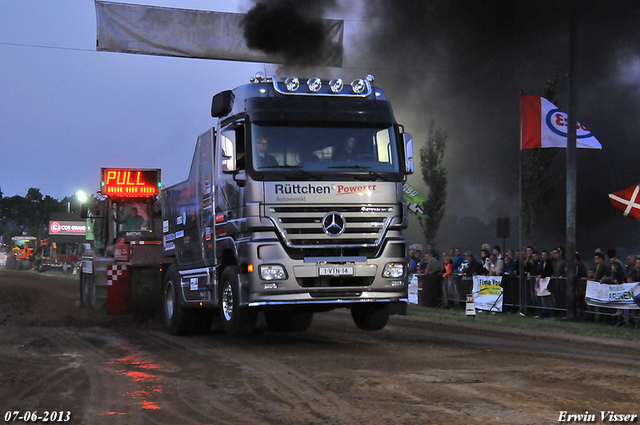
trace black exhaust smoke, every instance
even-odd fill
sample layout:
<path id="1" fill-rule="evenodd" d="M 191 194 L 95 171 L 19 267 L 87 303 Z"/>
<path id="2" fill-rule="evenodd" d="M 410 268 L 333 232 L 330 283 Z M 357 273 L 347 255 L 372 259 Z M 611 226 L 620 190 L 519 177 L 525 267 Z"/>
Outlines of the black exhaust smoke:
<path id="1" fill-rule="evenodd" d="M 279 0 L 275 1 L 261 1 L 249 10 L 244 21 L 244 37 L 249 48 L 256 49 L 280 58 L 285 64 L 300 65 L 313 65 L 318 63 L 320 59 L 324 58 L 331 54 L 327 49 L 333 45 L 328 38 L 328 29 L 322 18 L 324 8 L 334 6 L 334 1 L 304 1 Z"/>

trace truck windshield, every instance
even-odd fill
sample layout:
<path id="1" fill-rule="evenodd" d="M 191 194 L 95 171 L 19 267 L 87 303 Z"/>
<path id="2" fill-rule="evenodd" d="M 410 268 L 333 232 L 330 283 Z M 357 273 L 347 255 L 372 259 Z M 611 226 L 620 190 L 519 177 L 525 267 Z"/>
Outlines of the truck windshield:
<path id="1" fill-rule="evenodd" d="M 251 123 L 251 138 L 252 168 L 269 179 L 269 175 L 297 173 L 296 178 L 308 179 L 314 176 L 318 179 L 333 179 L 338 173 L 342 176 L 352 174 L 374 179 L 381 178 L 389 181 L 394 173 L 400 175 L 399 157 L 394 128 L 356 128 L 313 126 L 276 126 Z"/>

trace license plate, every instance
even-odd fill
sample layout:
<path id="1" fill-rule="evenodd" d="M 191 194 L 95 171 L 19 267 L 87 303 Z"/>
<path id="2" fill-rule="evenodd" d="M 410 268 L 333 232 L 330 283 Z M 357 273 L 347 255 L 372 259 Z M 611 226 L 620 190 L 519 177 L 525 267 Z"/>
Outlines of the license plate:
<path id="1" fill-rule="evenodd" d="M 328 275 L 332 276 L 353 275 L 354 273 L 354 267 L 319 267 L 319 275 L 322 276 L 328 276 Z"/>

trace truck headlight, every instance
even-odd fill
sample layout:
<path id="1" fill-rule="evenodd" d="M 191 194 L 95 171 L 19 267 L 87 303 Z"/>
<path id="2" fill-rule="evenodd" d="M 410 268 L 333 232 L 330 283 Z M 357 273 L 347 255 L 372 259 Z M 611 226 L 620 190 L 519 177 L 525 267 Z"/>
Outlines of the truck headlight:
<path id="1" fill-rule="evenodd" d="M 391 262 L 384 265 L 382 276 L 385 278 L 398 278 L 404 276 L 404 264 L 401 262 Z"/>
<path id="2" fill-rule="evenodd" d="M 287 279 L 287 274 L 283 266 L 275 264 L 277 265 L 259 265 L 259 274 L 262 279 L 267 281 L 282 280 Z"/>

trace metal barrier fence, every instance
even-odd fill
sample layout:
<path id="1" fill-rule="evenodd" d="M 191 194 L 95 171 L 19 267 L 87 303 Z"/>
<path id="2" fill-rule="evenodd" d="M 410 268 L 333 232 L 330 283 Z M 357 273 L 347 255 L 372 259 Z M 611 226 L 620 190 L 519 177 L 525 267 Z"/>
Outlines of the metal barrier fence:
<path id="1" fill-rule="evenodd" d="M 536 278 L 532 277 L 523 279 L 523 297 L 521 297 L 521 285 L 519 276 L 503 276 L 502 281 L 503 295 L 503 311 L 507 312 L 554 317 L 561 317 L 566 315 L 566 278 L 551 278 L 547 288 L 551 294 L 544 297 L 537 296 L 535 290 Z M 451 274 L 448 279 L 444 279 L 442 275 L 418 275 L 418 305 L 428 307 L 451 306 L 455 308 L 464 308 L 467 294 L 471 294 L 473 289 L 473 277 L 456 274 Z M 594 321 L 615 322 L 619 324 L 626 324 L 633 323 L 638 326 L 640 319 L 640 310 L 624 310 L 619 321 L 616 309 L 588 306 L 585 301 L 586 285 L 587 279 L 580 279 L 576 285 L 576 312 L 579 317 L 586 318 Z"/>

